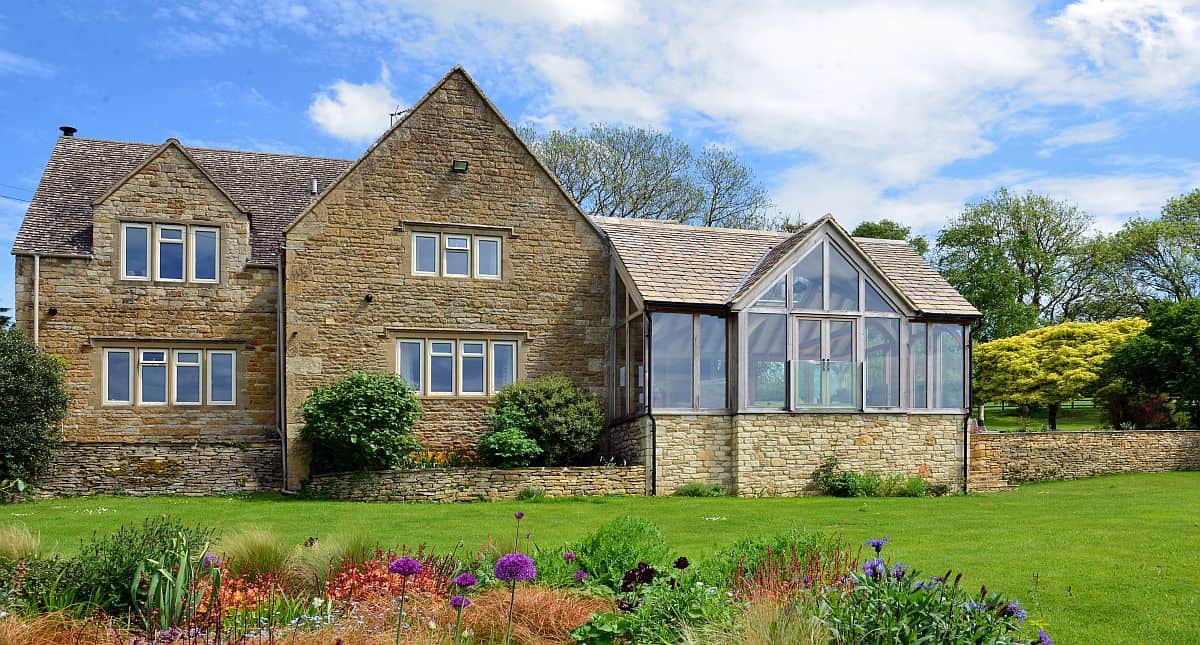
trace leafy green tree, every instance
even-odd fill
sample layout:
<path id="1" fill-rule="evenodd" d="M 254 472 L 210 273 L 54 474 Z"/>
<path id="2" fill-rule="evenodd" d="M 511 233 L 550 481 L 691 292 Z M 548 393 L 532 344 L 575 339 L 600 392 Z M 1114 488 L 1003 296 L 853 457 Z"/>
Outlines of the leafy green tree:
<path id="1" fill-rule="evenodd" d="M 11 316 L 7 315 L 10 310 L 7 308 L 0 307 L 0 331 L 8 329 L 12 322 Z"/>
<path id="2" fill-rule="evenodd" d="M 728 148 L 710 145 L 696 152 L 687 143 L 667 132 L 633 127 L 598 124 L 587 130 L 574 129 L 541 133 L 532 128 L 522 128 L 521 134 L 541 160 L 558 177 L 564 188 L 587 213 L 597 216 L 651 219 L 730 228 L 763 228 L 767 222 L 767 213 L 771 203 L 767 192 L 750 167 Z"/>
<path id="3" fill-rule="evenodd" d="M 1003 401 L 1048 405 L 1048 426 L 1056 430 L 1057 417 L 1061 404 L 1092 393 L 1099 383 L 1106 363 L 1117 348 L 1146 329 L 1150 323 L 1136 317 L 1107 322 L 1069 322 L 1035 329 L 1016 335 L 980 344 L 973 349 L 974 375 L 974 394 L 978 404 Z"/>
<path id="4" fill-rule="evenodd" d="M 54 450 L 58 443 L 53 434 L 54 426 L 66 417 L 69 395 L 64 383 L 65 365 L 61 359 L 42 353 L 22 331 L 11 329 L 0 331 L 0 483 L 20 481 L 33 483 L 49 469 Z"/>
<path id="5" fill-rule="evenodd" d="M 301 414 L 305 423 L 300 436 L 312 445 L 312 466 L 316 472 L 330 472 L 387 469 L 406 466 L 413 452 L 421 450 L 421 444 L 412 435 L 412 430 L 421 413 L 420 403 L 402 379 L 394 374 L 369 374 L 355 371 L 326 387 L 316 387 L 301 407 Z"/>
<path id="6" fill-rule="evenodd" d="M 520 458 L 521 464 L 511 461 L 507 465 L 527 465 L 562 466 L 583 463 L 594 453 L 606 424 L 606 417 L 602 406 L 596 398 L 563 375 L 552 375 L 535 379 L 516 382 L 497 393 L 493 409 L 489 413 L 492 425 L 492 434 L 498 434 L 490 445 L 499 448 L 503 443 L 505 458 Z M 519 440 L 522 435 L 532 440 L 540 454 Z"/>
<path id="7" fill-rule="evenodd" d="M 859 224 L 852 232 L 852 236 L 859 237 L 907 241 L 920 255 L 925 255 L 929 249 L 928 241 L 924 237 L 912 235 L 911 227 L 903 225 L 890 219 L 883 219 L 876 221 L 865 221 Z"/>
<path id="8" fill-rule="evenodd" d="M 1179 302 L 1200 296 L 1200 188 L 1184 195 L 1170 199 L 1164 206 L 1158 219 L 1137 218 L 1129 221 L 1111 239 L 1112 264 L 1114 271 L 1111 277 L 1114 293 L 1126 306 L 1147 313 L 1153 303 L 1160 301 Z"/>
<path id="9" fill-rule="evenodd" d="M 989 339 L 1023 331 L 1041 323 L 1061 323 L 1078 304 L 1091 298 L 1097 284 L 1091 275 L 1093 268 L 1082 255 L 1093 219 L 1073 205 L 1030 192 L 1018 196 L 1002 188 L 988 198 L 971 204 L 938 235 L 936 263 L 948 280 L 985 315 L 979 337 Z"/>
<path id="10" fill-rule="evenodd" d="M 1200 425 L 1200 299 L 1191 299 L 1176 303 L 1159 303 L 1150 307 L 1149 328 L 1139 336 L 1117 349 L 1106 366 L 1108 373 L 1147 392 L 1165 393 L 1177 400 L 1180 408 L 1188 413 L 1193 426 Z"/>

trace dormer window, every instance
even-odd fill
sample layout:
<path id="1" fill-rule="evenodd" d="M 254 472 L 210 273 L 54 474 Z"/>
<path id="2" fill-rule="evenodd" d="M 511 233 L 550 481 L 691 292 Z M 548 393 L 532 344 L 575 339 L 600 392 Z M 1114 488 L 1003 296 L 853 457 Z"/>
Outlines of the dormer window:
<path id="1" fill-rule="evenodd" d="M 120 230 L 120 274 L 122 279 L 148 281 L 173 282 L 218 283 L 220 274 L 220 231 L 218 227 L 140 223 L 122 223 Z"/>
<path id="2" fill-rule="evenodd" d="M 461 233 L 414 232 L 411 236 L 412 260 L 412 274 L 418 276 L 488 279 L 497 280 L 502 277 L 502 237 Z"/>

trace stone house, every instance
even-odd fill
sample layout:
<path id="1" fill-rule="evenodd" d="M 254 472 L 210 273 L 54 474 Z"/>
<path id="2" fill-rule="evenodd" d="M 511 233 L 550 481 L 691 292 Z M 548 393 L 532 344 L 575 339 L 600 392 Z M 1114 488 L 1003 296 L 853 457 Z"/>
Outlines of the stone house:
<path id="1" fill-rule="evenodd" d="M 308 392 L 355 369 L 395 371 L 418 391 L 424 412 L 416 433 L 433 450 L 471 450 L 484 428 L 486 408 L 495 392 L 514 380 L 564 372 L 607 401 L 612 423 L 606 443 L 607 454 L 645 465 L 647 493 L 667 493 L 690 481 L 713 482 L 739 494 L 799 493 L 818 462 L 831 455 L 856 468 L 915 474 L 954 486 L 963 482 L 970 325 L 980 315 L 905 243 L 852 238 L 828 215 L 795 235 L 587 217 L 533 155 L 466 72 L 456 67 L 355 161 L 186 147 L 174 138 L 158 145 L 87 139 L 64 127 L 16 239 L 16 321 L 44 350 L 66 359 L 72 403 L 62 431 L 65 444 L 46 489 L 67 494 L 110 491 L 199 493 L 295 487 L 309 474 L 298 411 Z"/>

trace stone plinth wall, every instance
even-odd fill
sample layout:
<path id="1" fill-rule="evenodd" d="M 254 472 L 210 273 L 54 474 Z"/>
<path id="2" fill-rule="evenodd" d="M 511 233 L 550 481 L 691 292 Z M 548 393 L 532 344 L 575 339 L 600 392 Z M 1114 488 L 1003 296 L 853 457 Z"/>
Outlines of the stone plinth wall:
<path id="1" fill-rule="evenodd" d="M 613 459 L 617 465 L 642 465 L 650 462 L 650 448 L 649 435 L 650 419 L 644 415 L 615 424 L 609 428 L 602 442 L 604 457 Z"/>
<path id="2" fill-rule="evenodd" d="M 1163 430 L 1155 431 L 975 433 L 970 436 L 969 490 L 979 492 L 1005 490 L 1027 482 L 1088 477 L 1107 473 L 1200 470 L 1200 430 Z"/>
<path id="3" fill-rule="evenodd" d="M 719 485 L 727 492 L 735 492 L 734 469 L 735 417 L 730 415 L 656 415 L 657 435 L 657 490 L 659 495 L 669 495 L 681 486 L 693 482 Z"/>
<path id="4" fill-rule="evenodd" d="M 645 495 L 645 466 L 602 466 L 598 467 L 555 467 L 503 469 L 469 467 L 379 471 L 364 473 L 317 475 L 307 484 L 306 491 L 314 496 L 331 499 L 373 501 L 446 502 L 513 499 L 524 489 L 540 489 L 549 497 L 596 495 Z"/>
<path id="5" fill-rule="evenodd" d="M 51 472 L 38 484 L 37 496 L 116 494 L 140 496 L 154 494 L 205 495 L 272 490 L 281 488 L 281 453 L 277 443 L 232 444 L 228 443 L 160 444 L 97 443 L 67 443 L 57 451 Z"/>

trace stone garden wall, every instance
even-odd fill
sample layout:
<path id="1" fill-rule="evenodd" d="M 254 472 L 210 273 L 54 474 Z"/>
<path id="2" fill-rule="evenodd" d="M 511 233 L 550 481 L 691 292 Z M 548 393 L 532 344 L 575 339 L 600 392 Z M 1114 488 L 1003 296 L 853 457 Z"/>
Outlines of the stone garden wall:
<path id="1" fill-rule="evenodd" d="M 1200 470 L 1200 430 L 1160 430 L 1162 431 L 1048 432 L 974 433 L 970 438 L 969 490 L 973 492 L 995 491 L 1009 489 L 1026 482 L 1081 478 L 1110 473 Z"/>
<path id="2" fill-rule="evenodd" d="M 56 452 L 51 472 L 38 483 L 37 496 L 119 494 L 139 496 L 164 494 L 205 495 L 276 490 L 282 485 L 280 449 L 277 443 L 204 443 L 184 444 L 174 443 L 150 444 L 75 442 L 65 444 Z"/>
<path id="3" fill-rule="evenodd" d="M 601 466 L 597 467 L 539 467 L 504 469 L 473 467 L 377 471 L 366 473 L 333 474 L 316 476 L 306 486 L 306 492 L 318 498 L 367 501 L 445 502 L 514 499 L 523 489 L 540 489 L 549 497 L 599 495 L 646 495 L 646 471 L 644 466 Z"/>

